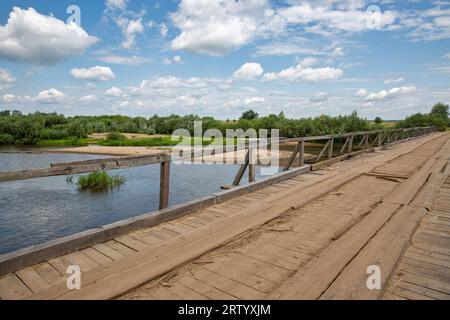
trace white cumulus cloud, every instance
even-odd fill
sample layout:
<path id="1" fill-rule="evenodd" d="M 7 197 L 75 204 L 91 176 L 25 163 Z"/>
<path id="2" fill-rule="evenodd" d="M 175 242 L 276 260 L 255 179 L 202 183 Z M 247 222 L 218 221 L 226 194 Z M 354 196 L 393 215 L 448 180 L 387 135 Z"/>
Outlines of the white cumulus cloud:
<path id="1" fill-rule="evenodd" d="M 51 89 L 42 91 L 32 100 L 42 103 L 51 104 L 55 104 L 63 102 L 68 98 L 65 94 L 61 92 L 54 88 Z"/>
<path id="2" fill-rule="evenodd" d="M 264 70 L 263 69 L 259 63 L 246 63 L 239 68 L 239 69 L 234 72 L 233 76 L 235 79 L 244 80 L 253 80 L 259 77 L 263 74 Z"/>
<path id="3" fill-rule="evenodd" d="M 150 61 L 150 59 L 139 56 L 134 55 L 132 56 L 124 56 L 112 54 L 108 54 L 110 55 L 100 56 L 95 59 L 97 60 L 106 63 L 112 64 L 123 65 L 140 65 L 146 63 Z"/>
<path id="4" fill-rule="evenodd" d="M 80 97 L 79 101 L 84 103 L 95 102 L 97 101 L 97 96 L 95 95 L 88 95 Z"/>
<path id="5" fill-rule="evenodd" d="M 255 104 L 259 103 L 263 103 L 265 102 L 265 98 L 263 97 L 250 97 L 252 98 L 248 98 L 244 99 L 244 103 L 247 105 Z"/>
<path id="6" fill-rule="evenodd" d="M 7 93 L 9 94 L 4 94 L 2 97 L 2 101 L 6 103 L 25 103 L 30 101 L 32 97 L 28 96 L 17 96 L 13 94 Z"/>
<path id="7" fill-rule="evenodd" d="M 105 95 L 108 96 L 114 97 L 118 97 L 122 95 L 122 91 L 121 89 L 116 87 L 113 87 L 111 88 L 107 90 L 106 89 Z"/>
<path id="8" fill-rule="evenodd" d="M 303 67 L 310 67 L 318 63 L 318 59 L 315 57 L 308 57 L 301 60 L 302 61 L 298 64 L 301 65 Z"/>
<path id="9" fill-rule="evenodd" d="M 217 56 L 222 56 L 230 51 L 241 47 L 249 43 L 255 39 L 267 33 L 275 34 L 282 29 L 282 23 L 271 8 L 268 0 L 235 1 L 233 0 L 215 1 L 195 0 L 182 0 L 179 5 L 177 11 L 171 15 L 172 20 L 174 24 L 181 32 L 171 43 L 173 49 L 178 50 L 187 50 L 199 53 Z"/>
<path id="10" fill-rule="evenodd" d="M 6 25 L 0 27 L 0 58 L 16 61 L 24 61 L 37 64 L 46 64 L 50 65 L 71 56 L 81 54 L 89 47 L 99 40 L 95 37 L 91 36 L 79 26 L 73 22 L 66 24 L 62 21 L 52 16 L 40 15 L 33 7 L 26 10 L 16 7 L 14 7 L 10 14 Z"/>
<path id="11" fill-rule="evenodd" d="M 368 90 L 366 89 L 362 89 L 358 90 L 355 94 L 356 96 L 361 97 L 366 97 L 368 94 Z"/>
<path id="12" fill-rule="evenodd" d="M 125 49 L 130 49 L 134 47 L 136 42 L 136 35 L 141 34 L 146 30 L 142 22 L 142 18 L 136 19 L 130 19 L 123 17 L 119 17 L 115 19 L 116 24 L 120 27 L 124 36 L 124 40 L 122 42 L 121 46 Z"/>
<path id="13" fill-rule="evenodd" d="M 116 10 L 118 9 L 123 10 L 126 8 L 128 0 L 106 0 L 105 4 L 108 9 L 111 10 Z"/>
<path id="14" fill-rule="evenodd" d="M 396 97 L 397 96 L 416 92 L 416 87 L 412 86 L 410 87 L 398 87 L 387 90 L 382 90 L 378 92 L 369 94 L 364 100 L 367 101 L 373 101 L 382 100 L 388 98 Z"/>
<path id="15" fill-rule="evenodd" d="M 329 67 L 317 68 L 305 67 L 300 64 L 283 70 L 279 72 L 266 73 L 263 78 L 266 81 L 283 80 L 292 81 L 303 80 L 315 82 L 327 80 L 335 80 L 341 78 L 343 75 L 343 71 L 338 68 Z"/>
<path id="16" fill-rule="evenodd" d="M 111 69 L 108 67 L 96 66 L 88 69 L 84 68 L 75 68 L 70 71 L 70 73 L 74 78 L 82 80 L 97 81 L 106 81 L 115 79 L 115 75 Z"/>

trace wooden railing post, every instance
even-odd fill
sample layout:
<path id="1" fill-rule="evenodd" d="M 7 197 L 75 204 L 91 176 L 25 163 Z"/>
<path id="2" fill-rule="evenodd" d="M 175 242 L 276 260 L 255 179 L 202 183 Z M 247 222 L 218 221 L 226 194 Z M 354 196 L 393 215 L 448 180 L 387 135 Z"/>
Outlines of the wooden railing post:
<path id="1" fill-rule="evenodd" d="M 284 168 L 283 171 L 285 171 L 289 170 L 296 158 L 297 154 L 298 153 L 300 152 L 301 154 L 302 143 L 304 143 L 302 138 L 302 140 L 298 142 L 288 161 L 288 162 Z"/>
<path id="2" fill-rule="evenodd" d="M 305 160 L 305 142 L 303 138 L 302 138 L 300 142 L 300 146 L 299 157 L 300 167 L 304 166 Z"/>
<path id="3" fill-rule="evenodd" d="M 330 141 L 330 143 L 328 151 L 328 159 L 332 159 L 333 155 L 333 154 L 334 138 L 331 138 Z"/>
<path id="4" fill-rule="evenodd" d="M 323 156 L 325 152 L 329 147 L 331 143 L 331 139 L 327 141 L 327 142 L 317 157 L 315 161 L 315 162 L 319 162 L 320 160 Z"/>
<path id="5" fill-rule="evenodd" d="M 249 183 L 251 183 L 255 181 L 256 177 L 256 169 L 257 155 L 256 151 L 258 150 L 253 146 L 254 142 L 250 141 L 249 144 L 249 171 L 248 178 Z"/>
<path id="6" fill-rule="evenodd" d="M 349 143 L 348 146 L 348 153 L 352 153 L 353 145 L 353 137 L 354 139 L 353 133 L 350 137 Z"/>
<path id="7" fill-rule="evenodd" d="M 169 197 L 170 187 L 169 189 L 170 181 L 170 161 L 166 161 L 161 163 L 160 170 L 160 199 L 159 206 L 160 210 L 163 209 L 167 208 L 169 205 Z"/>
<path id="8" fill-rule="evenodd" d="M 251 183 L 255 181 L 256 173 L 256 165 L 253 164 L 249 164 L 249 183 Z"/>
<path id="9" fill-rule="evenodd" d="M 244 175 L 246 170 L 249 165 L 249 160 L 250 154 L 249 156 L 249 151 L 247 151 L 244 164 L 241 165 L 235 178 L 232 185 L 235 186 L 239 186 L 240 183 Z"/>

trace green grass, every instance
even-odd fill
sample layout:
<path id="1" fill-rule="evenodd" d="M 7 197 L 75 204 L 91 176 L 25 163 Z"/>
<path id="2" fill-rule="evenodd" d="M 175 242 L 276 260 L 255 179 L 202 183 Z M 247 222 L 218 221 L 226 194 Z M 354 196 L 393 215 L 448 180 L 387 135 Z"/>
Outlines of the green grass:
<path id="1" fill-rule="evenodd" d="M 97 144 L 104 146 L 140 146 L 147 147 L 170 146 L 174 146 L 179 144 L 182 140 L 182 137 L 177 140 L 172 140 L 170 136 L 165 136 L 163 137 L 144 138 L 121 140 L 108 140 L 110 139 L 105 140 L 97 141 Z M 201 138 L 195 138 L 191 137 L 191 145 L 192 145 L 201 141 L 202 145 L 206 146 L 213 142 L 209 140 L 201 140 Z M 233 139 L 222 138 L 222 142 L 224 145 L 227 141 L 233 143 Z M 237 139 L 234 139 L 234 143 L 237 144 Z M 216 143 L 218 141 L 212 141 Z"/>
<path id="2" fill-rule="evenodd" d="M 126 182 L 123 177 L 117 175 L 115 176 L 111 176 L 107 173 L 103 171 L 98 172 L 93 172 L 88 175 L 79 177 L 76 184 L 80 191 L 102 192 L 112 190 L 119 187 Z M 69 179 L 67 183 L 70 183 Z"/>
<path id="3" fill-rule="evenodd" d="M 171 137 L 156 137 L 152 138 L 140 138 L 136 139 L 116 140 L 108 140 L 110 139 L 98 141 L 97 144 L 104 146 L 170 146 L 177 145 L 180 141 L 171 141 Z"/>
<path id="4" fill-rule="evenodd" d="M 86 146 L 91 143 L 95 143 L 96 141 L 95 139 L 81 138 L 83 139 L 77 138 L 68 138 L 70 139 L 52 140 L 43 140 L 37 143 L 37 146 L 42 147 L 71 147 Z"/>

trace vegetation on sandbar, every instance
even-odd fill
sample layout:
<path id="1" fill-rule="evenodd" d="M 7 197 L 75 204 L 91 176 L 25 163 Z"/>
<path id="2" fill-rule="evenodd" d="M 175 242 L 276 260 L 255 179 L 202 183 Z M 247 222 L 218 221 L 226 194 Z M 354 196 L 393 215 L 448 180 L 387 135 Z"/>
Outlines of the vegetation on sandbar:
<path id="1" fill-rule="evenodd" d="M 79 177 L 76 184 L 79 190 L 81 191 L 102 192 L 112 190 L 119 187 L 125 183 L 125 179 L 123 177 L 116 175 L 111 177 L 107 172 L 103 171 L 93 172 L 85 176 Z M 66 182 L 70 183 L 73 181 L 69 178 Z"/>

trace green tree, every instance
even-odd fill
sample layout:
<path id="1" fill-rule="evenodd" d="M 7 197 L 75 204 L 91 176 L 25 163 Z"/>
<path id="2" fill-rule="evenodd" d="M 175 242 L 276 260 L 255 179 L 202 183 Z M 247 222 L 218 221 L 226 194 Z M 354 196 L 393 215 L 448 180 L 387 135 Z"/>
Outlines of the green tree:
<path id="1" fill-rule="evenodd" d="M 430 114 L 432 116 L 436 116 L 444 119 L 448 119 L 449 113 L 449 106 L 442 103 L 438 103 L 433 106 L 431 111 Z"/>
<path id="2" fill-rule="evenodd" d="M 251 121 L 257 119 L 259 117 L 258 113 L 252 110 L 247 110 L 249 111 L 246 111 L 242 114 L 241 119 L 243 119 Z"/>
<path id="3" fill-rule="evenodd" d="M 376 117 L 374 121 L 376 123 L 374 124 L 379 124 L 383 123 L 383 121 L 380 117 Z"/>

